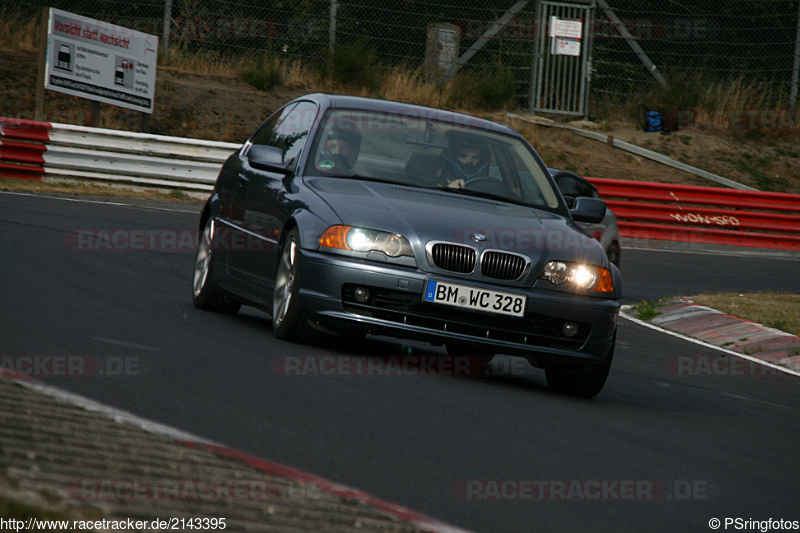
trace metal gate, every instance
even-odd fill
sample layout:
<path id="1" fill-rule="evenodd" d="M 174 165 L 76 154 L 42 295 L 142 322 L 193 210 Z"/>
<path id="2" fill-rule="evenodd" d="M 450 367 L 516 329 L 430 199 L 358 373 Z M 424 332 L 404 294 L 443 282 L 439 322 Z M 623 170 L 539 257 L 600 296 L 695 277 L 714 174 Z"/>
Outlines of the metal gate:
<path id="1" fill-rule="evenodd" d="M 534 46 L 531 86 L 530 111 L 583 116 L 587 115 L 588 99 L 591 70 L 591 30 L 595 4 L 595 0 L 590 0 L 582 4 L 555 2 L 540 0 L 537 9 L 538 34 Z"/>

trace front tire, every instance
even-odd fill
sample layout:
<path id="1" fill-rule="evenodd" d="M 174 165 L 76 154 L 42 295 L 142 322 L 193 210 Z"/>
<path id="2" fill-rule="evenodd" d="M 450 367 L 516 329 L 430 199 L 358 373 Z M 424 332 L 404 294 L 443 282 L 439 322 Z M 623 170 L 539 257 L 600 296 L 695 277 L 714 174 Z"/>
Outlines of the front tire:
<path id="1" fill-rule="evenodd" d="M 291 229 L 288 234 L 280 252 L 273 296 L 272 319 L 273 332 L 277 338 L 290 341 L 299 341 L 310 337 L 310 327 L 308 321 L 302 311 L 299 300 L 300 274 L 297 261 L 299 253 L 299 232 L 295 229 Z"/>
<path id="2" fill-rule="evenodd" d="M 602 362 L 587 373 L 569 373 L 557 368 L 550 368 L 546 369 L 546 377 L 548 385 L 551 389 L 557 392 L 583 398 L 592 398 L 598 395 L 605 385 L 610 369 L 613 358 L 614 347 L 613 344 L 607 356 Z"/>
<path id="3" fill-rule="evenodd" d="M 213 278 L 213 261 L 215 225 L 213 217 L 209 216 L 205 223 L 204 228 L 199 240 L 195 262 L 193 281 L 193 295 L 192 300 L 195 307 L 205 310 L 227 314 L 234 314 L 238 312 L 240 304 L 229 299 L 221 293 Z"/>

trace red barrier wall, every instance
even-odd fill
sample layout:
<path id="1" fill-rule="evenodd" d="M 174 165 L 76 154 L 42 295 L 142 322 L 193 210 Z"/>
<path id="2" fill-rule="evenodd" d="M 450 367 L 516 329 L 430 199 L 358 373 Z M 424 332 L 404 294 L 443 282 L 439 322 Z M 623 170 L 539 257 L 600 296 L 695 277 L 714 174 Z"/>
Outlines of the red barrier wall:
<path id="1" fill-rule="evenodd" d="M 800 195 L 752 191 L 598 178 L 588 178 L 598 189 L 599 194 L 617 216 L 620 234 L 624 237 L 794 250 L 800 251 Z"/>
<path id="2" fill-rule="evenodd" d="M 44 172 L 44 153 L 47 149 L 46 144 L 50 139 L 51 124 L 46 122 L 40 122 L 28 120 L 4 118 L 0 117 L 0 177 L 20 179 L 27 179 L 42 180 Z"/>

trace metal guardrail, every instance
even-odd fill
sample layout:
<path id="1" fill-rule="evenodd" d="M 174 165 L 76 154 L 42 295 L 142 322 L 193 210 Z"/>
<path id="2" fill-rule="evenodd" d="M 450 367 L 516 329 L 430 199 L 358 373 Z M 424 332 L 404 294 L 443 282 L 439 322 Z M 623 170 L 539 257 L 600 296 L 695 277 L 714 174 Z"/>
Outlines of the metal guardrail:
<path id="1" fill-rule="evenodd" d="M 25 120 L 0 118 L 0 177 L 42 180 L 47 177 L 82 179 L 199 191 L 210 191 L 221 166 L 230 154 L 239 148 L 238 144 L 128 132 Z M 601 196 L 617 216 L 621 235 L 627 237 L 793 250 L 800 250 L 800 195 L 609 179 L 589 178 L 597 187 Z"/>
<path id="2" fill-rule="evenodd" d="M 111 182 L 117 182 L 200 191 L 210 191 L 222 164 L 229 155 L 239 148 L 239 144 L 165 136 L 17 119 L 0 118 L 0 176 L 25 179 L 66 178 Z"/>
<path id="3" fill-rule="evenodd" d="M 659 153 L 600 133 L 554 122 L 535 115 L 523 116 L 518 114 L 507 112 L 506 116 L 524 121 L 538 126 L 549 127 L 568 130 L 580 136 L 606 144 L 610 146 L 656 162 L 697 176 L 720 184 L 726 187 L 745 190 L 757 190 L 751 187 L 678 161 Z"/>
<path id="4" fill-rule="evenodd" d="M 679 241 L 702 244 L 718 244 L 800 251 L 800 195 L 726 189 L 710 187 L 641 182 L 615 179 L 587 178 L 596 186 L 601 197 L 616 215 L 621 236 L 634 238 Z"/>

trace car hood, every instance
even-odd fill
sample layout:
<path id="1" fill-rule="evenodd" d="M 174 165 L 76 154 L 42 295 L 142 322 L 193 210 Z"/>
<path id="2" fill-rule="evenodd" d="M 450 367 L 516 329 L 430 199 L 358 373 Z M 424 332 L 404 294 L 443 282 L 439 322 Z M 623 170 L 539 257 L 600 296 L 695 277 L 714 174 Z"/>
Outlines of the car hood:
<path id="1" fill-rule="evenodd" d="M 324 178 L 307 178 L 306 183 L 333 211 L 340 220 L 331 222 L 403 234 L 410 241 L 419 262 L 429 241 L 442 241 L 469 245 L 479 249 L 496 249 L 528 255 L 533 263 L 553 259 L 584 261 L 599 265 L 604 264 L 605 256 L 597 240 L 588 237 L 562 216 L 532 207 L 451 192 L 372 181 L 328 177 Z"/>

